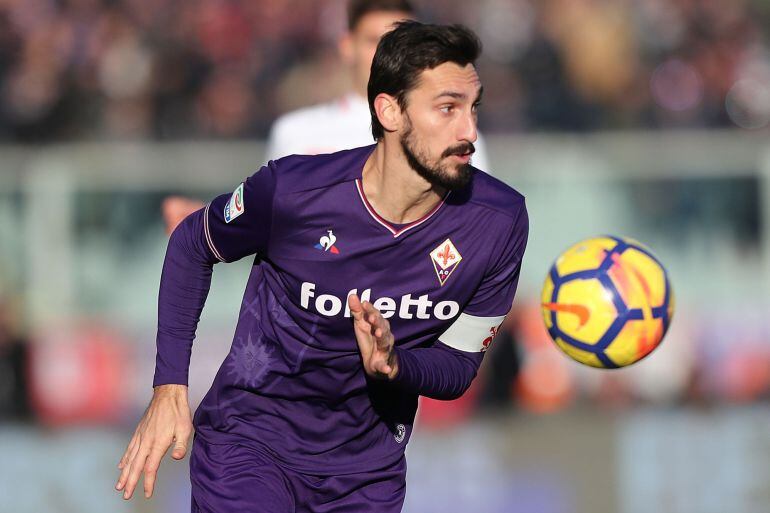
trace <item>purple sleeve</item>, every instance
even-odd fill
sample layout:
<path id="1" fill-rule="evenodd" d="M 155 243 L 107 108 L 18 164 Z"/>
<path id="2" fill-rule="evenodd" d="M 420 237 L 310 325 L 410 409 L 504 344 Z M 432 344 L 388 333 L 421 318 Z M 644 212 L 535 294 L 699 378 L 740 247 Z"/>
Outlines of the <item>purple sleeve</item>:
<path id="1" fill-rule="evenodd" d="M 504 316 L 511 307 L 516 290 L 528 234 L 528 217 L 524 204 L 502 242 L 497 245 L 488 271 L 470 302 L 448 330 L 442 334 L 433 346 L 408 350 L 400 347 L 395 348 L 399 370 L 393 382 L 411 392 L 436 399 L 449 400 L 458 398 L 467 390 L 476 375 L 485 351 L 495 336 Z"/>
<path id="2" fill-rule="evenodd" d="M 445 400 L 451 400 L 459 398 L 468 388 L 475 377 L 483 358 L 483 353 L 479 352 L 474 353 L 456 350 L 438 341 L 433 346 L 426 348 L 420 348 L 409 350 L 399 347 L 395 348 L 399 368 L 398 373 L 392 382 L 408 391 L 434 399 Z"/>
<path id="3" fill-rule="evenodd" d="M 191 350 L 196 329 L 210 286 L 213 265 L 217 260 L 207 246 L 203 228 L 205 209 L 201 209 L 187 217 L 175 230 L 170 238 L 163 267 L 159 295 L 156 367 L 153 386 L 165 384 L 187 384 Z"/>
<path id="4" fill-rule="evenodd" d="M 165 384 L 187 384 L 191 352 L 196 329 L 210 286 L 213 264 L 219 261 L 230 262 L 258 252 L 266 252 L 272 220 L 273 197 L 275 189 L 274 163 L 270 163 L 239 185 L 233 193 L 219 196 L 203 209 L 189 216 L 179 225 L 170 238 L 162 273 L 159 296 L 156 368 L 153 386 Z"/>
<path id="5" fill-rule="evenodd" d="M 218 260 L 225 262 L 232 262 L 250 254 L 267 253 L 273 218 L 273 203 L 276 186 L 276 174 L 275 163 L 271 161 L 239 185 L 233 193 L 219 196 L 209 204 L 204 220 L 204 229 L 207 243 L 211 251 Z"/>
<path id="6" fill-rule="evenodd" d="M 516 293 L 522 262 L 528 239 L 529 231 L 529 218 L 523 199 L 520 208 L 509 228 L 497 244 L 493 244 L 491 249 L 492 255 L 487 273 L 463 312 L 475 316 L 491 316 L 507 314 L 511 307 Z"/>

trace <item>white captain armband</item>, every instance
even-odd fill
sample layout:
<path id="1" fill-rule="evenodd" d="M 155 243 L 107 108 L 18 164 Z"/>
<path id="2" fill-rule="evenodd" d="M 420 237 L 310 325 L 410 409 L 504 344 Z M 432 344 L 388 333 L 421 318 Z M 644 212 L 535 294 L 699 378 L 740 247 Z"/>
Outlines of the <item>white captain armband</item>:
<path id="1" fill-rule="evenodd" d="M 467 352 L 483 352 L 487 350 L 498 331 L 505 317 L 506 316 L 484 317 L 480 317 L 462 313 L 455 321 L 439 338 L 442 343 L 452 348 Z"/>

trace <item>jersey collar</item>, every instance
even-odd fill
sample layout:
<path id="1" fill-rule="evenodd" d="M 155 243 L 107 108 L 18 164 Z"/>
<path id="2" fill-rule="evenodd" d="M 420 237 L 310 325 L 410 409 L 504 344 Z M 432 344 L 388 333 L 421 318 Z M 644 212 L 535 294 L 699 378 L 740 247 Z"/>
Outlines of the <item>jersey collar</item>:
<path id="1" fill-rule="evenodd" d="M 410 223 L 396 227 L 378 214 L 368 200 L 365 194 L 361 178 L 357 178 L 355 182 L 358 193 L 365 208 L 369 214 L 375 221 L 386 229 L 396 238 L 426 222 L 437 213 L 446 201 L 451 191 L 447 192 L 438 204 L 421 218 Z"/>

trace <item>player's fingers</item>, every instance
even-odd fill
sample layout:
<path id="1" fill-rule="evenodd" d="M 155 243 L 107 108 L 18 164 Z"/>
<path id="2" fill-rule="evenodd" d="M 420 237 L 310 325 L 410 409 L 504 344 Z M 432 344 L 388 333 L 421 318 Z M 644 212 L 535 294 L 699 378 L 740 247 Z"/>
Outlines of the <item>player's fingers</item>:
<path id="1" fill-rule="evenodd" d="M 370 325 L 370 333 L 374 338 L 378 348 L 381 347 L 381 339 L 388 336 L 389 330 L 389 323 L 379 314 L 375 315 L 368 315 L 367 320 Z"/>
<path id="2" fill-rule="evenodd" d="M 379 311 L 370 303 L 367 301 L 362 303 L 362 308 L 366 319 L 370 322 L 375 321 L 376 317 L 381 315 Z"/>
<path id="3" fill-rule="evenodd" d="M 170 444 L 163 443 L 156 446 L 151 450 L 142 470 L 144 474 L 144 493 L 146 498 L 150 498 L 153 492 L 158 470 L 163 457 L 167 451 Z"/>
<path id="4" fill-rule="evenodd" d="M 371 303 L 365 302 L 363 305 L 365 313 L 364 319 L 370 324 L 370 333 L 375 337 L 381 336 L 381 334 L 376 334 L 377 330 L 381 330 L 381 332 L 387 331 L 388 324 L 382 315 Z"/>
<path id="5" fill-rule="evenodd" d="M 174 440 L 174 446 L 172 452 L 172 458 L 179 460 L 183 459 L 186 454 L 187 450 L 187 441 L 181 440 Z"/>
<path id="6" fill-rule="evenodd" d="M 376 337 L 376 342 L 377 350 L 388 353 L 392 350 L 394 338 L 389 332 L 381 336 Z"/>
<path id="7" fill-rule="evenodd" d="M 141 445 L 141 437 L 138 433 L 135 437 L 132 449 L 127 458 L 121 472 L 116 488 L 118 490 L 124 489 L 130 473 L 131 465 L 136 458 L 138 452 Z"/>
<path id="8" fill-rule="evenodd" d="M 369 333 L 372 337 L 372 341 L 374 342 L 374 348 L 379 350 L 380 346 L 380 339 L 383 334 L 382 328 L 376 324 L 369 324 Z"/>
<path id="9" fill-rule="evenodd" d="M 366 321 L 369 325 L 369 329 L 370 333 L 373 337 L 376 337 L 376 332 L 378 328 L 378 326 L 375 319 L 371 316 L 367 315 L 366 320 Z"/>
<path id="10" fill-rule="evenodd" d="M 120 459 L 118 464 L 118 468 L 122 470 L 127 463 L 129 456 L 132 451 L 138 437 L 139 436 L 135 433 L 130 440 L 128 445 L 126 449 Z"/>
<path id="11" fill-rule="evenodd" d="M 374 334 L 374 331 L 379 328 L 381 329 L 383 325 L 382 326 L 383 317 L 378 313 L 367 313 L 365 317 L 366 321 L 370 324 L 372 334 Z"/>
<path id="12" fill-rule="evenodd" d="M 359 329 L 365 330 L 369 328 L 366 318 L 366 311 L 365 309 L 368 302 L 362 302 L 357 295 L 354 294 L 350 296 L 349 303 L 351 313 L 354 319 L 354 322 Z"/>
<path id="13" fill-rule="evenodd" d="M 379 310 L 373 306 L 373 304 L 367 301 L 366 301 L 362 303 L 362 308 L 367 315 L 367 316 L 372 315 L 381 316 L 381 314 Z"/>
<path id="14" fill-rule="evenodd" d="M 390 346 L 393 340 L 393 338 L 389 322 L 380 316 L 375 326 L 374 335 L 377 349 L 382 350 L 387 350 Z"/>
<path id="15" fill-rule="evenodd" d="M 351 294 L 348 298 L 348 304 L 352 315 L 355 320 L 359 321 L 363 319 L 364 311 L 361 301 L 357 294 Z"/>
<path id="16" fill-rule="evenodd" d="M 393 368 L 388 364 L 386 360 L 379 360 L 373 363 L 373 367 L 376 372 L 385 375 L 389 375 Z"/>
<path id="17" fill-rule="evenodd" d="M 193 430 L 192 425 L 188 423 L 183 426 L 181 426 L 175 431 L 174 446 L 172 453 L 172 457 L 178 460 L 182 459 L 186 454 L 189 443 Z"/>
<path id="18" fill-rule="evenodd" d="M 149 455 L 149 443 L 142 442 L 136 455 L 132 460 L 129 466 L 128 476 L 125 483 L 123 498 L 126 499 L 130 499 L 133 494 L 142 472 L 145 464 Z"/>
<path id="19" fill-rule="evenodd" d="M 390 328 L 389 323 L 376 308 L 372 305 L 368 303 L 364 303 L 364 307 L 366 314 L 366 320 L 376 327 L 381 329 L 385 332 L 389 331 Z"/>

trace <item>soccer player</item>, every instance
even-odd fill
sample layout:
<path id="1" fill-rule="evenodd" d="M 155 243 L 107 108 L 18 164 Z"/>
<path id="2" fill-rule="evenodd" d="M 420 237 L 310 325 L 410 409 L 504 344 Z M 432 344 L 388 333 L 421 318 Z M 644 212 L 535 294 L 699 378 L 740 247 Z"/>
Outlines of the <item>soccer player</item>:
<path id="1" fill-rule="evenodd" d="M 469 165 L 476 138 L 476 112 L 483 92 L 474 64 L 481 48 L 477 37 L 465 27 L 426 25 L 409 20 L 384 36 L 378 45 L 367 90 L 375 145 L 316 156 L 291 156 L 269 162 L 235 189 L 185 219 L 171 236 L 160 285 L 156 367 L 153 397 L 119 464 L 122 471 L 115 487 L 130 499 L 143 473 L 145 496 L 151 496 L 161 458 L 172 445 L 172 458 L 181 459 L 188 449 L 192 430 L 186 385 L 194 332 L 209 288 L 213 264 L 256 254 L 230 351 L 194 417 L 195 436 L 190 456 L 193 512 L 269 512 L 400 511 L 405 497 L 405 447 L 410 437 L 419 394 L 444 400 L 458 397 L 468 388 L 515 294 L 528 232 L 528 219 L 523 197 L 505 184 Z"/>
<path id="2" fill-rule="evenodd" d="M 280 116 L 272 125 L 267 144 L 266 161 L 294 154 L 314 154 L 331 152 L 371 144 L 370 117 L 366 91 L 372 60 L 379 40 L 398 21 L 415 18 L 415 11 L 409 0 L 351 0 L 347 7 L 347 32 L 339 39 L 338 47 L 341 58 L 349 67 L 351 74 L 351 90 L 341 97 L 329 102 L 296 110 Z M 168 234 L 187 216 L 205 205 L 199 201 L 179 196 L 170 196 L 163 201 L 162 211 Z M 489 172 L 484 143 L 480 140 L 475 143 L 476 149 L 473 158 L 473 165 L 479 169 Z"/>

